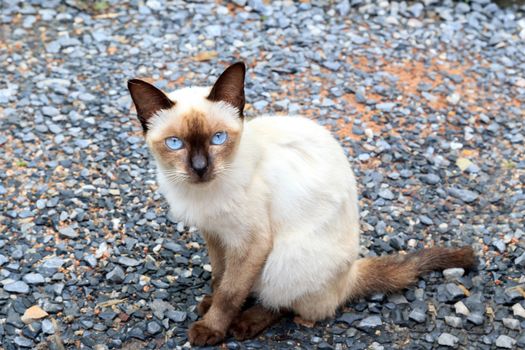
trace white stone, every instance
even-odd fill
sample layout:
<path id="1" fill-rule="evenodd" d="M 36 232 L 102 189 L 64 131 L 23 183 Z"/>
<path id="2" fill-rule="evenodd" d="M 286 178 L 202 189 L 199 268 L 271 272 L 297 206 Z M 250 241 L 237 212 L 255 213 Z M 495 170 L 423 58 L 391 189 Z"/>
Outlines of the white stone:
<path id="1" fill-rule="evenodd" d="M 459 301 L 455 304 L 454 305 L 456 313 L 461 314 L 466 316 L 470 315 L 470 311 L 468 309 L 462 301 Z"/>
<path id="2" fill-rule="evenodd" d="M 512 306 L 512 308 L 514 316 L 518 316 L 524 319 L 525 319 L 525 309 L 520 303 L 516 303 L 516 304 Z"/>

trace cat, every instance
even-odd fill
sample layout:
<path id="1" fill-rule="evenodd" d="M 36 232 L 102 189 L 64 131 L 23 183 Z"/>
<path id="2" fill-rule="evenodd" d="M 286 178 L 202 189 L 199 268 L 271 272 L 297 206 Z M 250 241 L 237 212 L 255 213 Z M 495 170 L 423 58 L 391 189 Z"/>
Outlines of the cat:
<path id="1" fill-rule="evenodd" d="M 388 293 L 400 290 L 415 283 L 420 274 L 453 267 L 471 268 L 475 266 L 475 257 L 471 247 L 453 248 L 430 248 L 411 253 L 363 258 L 358 257 L 360 229 L 356 180 L 342 148 L 329 131 L 310 120 L 302 117 L 260 117 L 247 121 L 243 114 L 245 103 L 244 87 L 246 67 L 241 61 L 228 67 L 211 87 L 195 87 L 185 88 L 166 94 L 149 83 L 136 79 L 129 80 L 128 86 L 148 146 L 156 161 L 159 190 L 166 198 L 173 216 L 200 229 L 205 239 L 212 268 L 212 295 L 205 296 L 197 308 L 203 318 L 190 325 L 188 337 L 191 344 L 200 346 L 218 344 L 229 334 L 240 340 L 254 337 L 289 312 L 307 320 L 316 321 L 331 317 L 346 301 L 378 292 Z M 242 309 L 248 296 L 254 296 L 257 301 L 252 307 Z"/>

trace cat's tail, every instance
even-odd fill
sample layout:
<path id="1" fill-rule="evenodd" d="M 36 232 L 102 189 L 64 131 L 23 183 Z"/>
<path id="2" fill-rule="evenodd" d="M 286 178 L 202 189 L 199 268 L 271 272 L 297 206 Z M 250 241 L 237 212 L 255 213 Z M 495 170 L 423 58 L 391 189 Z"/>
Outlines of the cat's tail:
<path id="1" fill-rule="evenodd" d="M 402 255 L 400 254 L 375 257 L 369 257 L 357 260 L 353 265 L 351 273 L 353 276 L 349 296 L 351 298 L 355 298 L 363 296 L 368 296 L 375 293 L 390 293 L 401 290 L 415 283 L 420 275 L 433 271 L 441 270 L 449 268 L 458 268 L 471 269 L 475 267 L 477 263 L 473 249 L 468 246 L 460 248 L 446 248 L 438 247 L 430 248 Z"/>

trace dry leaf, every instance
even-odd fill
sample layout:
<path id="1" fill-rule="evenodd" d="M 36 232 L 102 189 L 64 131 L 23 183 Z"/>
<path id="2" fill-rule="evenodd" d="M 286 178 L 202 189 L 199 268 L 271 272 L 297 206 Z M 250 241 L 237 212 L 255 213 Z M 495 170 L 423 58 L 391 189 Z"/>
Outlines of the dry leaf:
<path id="1" fill-rule="evenodd" d="M 477 153 L 477 151 L 475 150 L 467 149 L 463 149 L 462 148 L 461 153 L 462 156 L 467 158 L 475 156 Z"/>
<path id="2" fill-rule="evenodd" d="M 117 47 L 113 46 L 111 46 L 107 48 L 107 53 L 110 55 L 114 55 L 117 51 L 118 50 Z"/>
<path id="3" fill-rule="evenodd" d="M 218 56 L 218 53 L 215 51 L 205 51 L 197 54 L 194 58 L 197 61 L 208 61 Z"/>
<path id="4" fill-rule="evenodd" d="M 295 323 L 305 327 L 310 328 L 314 327 L 316 321 L 306 320 L 298 316 L 295 316 L 293 320 L 294 322 Z"/>
<path id="5" fill-rule="evenodd" d="M 119 304 L 124 302 L 128 299 L 126 298 L 122 299 L 115 299 L 109 300 L 102 302 L 97 305 L 96 304 L 96 308 L 102 308 Z"/>
<path id="6" fill-rule="evenodd" d="M 458 286 L 467 297 L 470 296 L 470 292 L 466 287 L 461 284 L 458 285 Z"/>
<path id="7" fill-rule="evenodd" d="M 469 159 L 465 158 L 458 158 L 456 162 L 456 164 L 460 169 L 461 171 L 465 171 L 468 167 L 472 165 L 472 163 Z"/>
<path id="8" fill-rule="evenodd" d="M 112 19 L 117 17 L 120 15 L 117 13 L 104 13 L 106 14 L 102 14 L 94 16 L 95 19 Z"/>
<path id="9" fill-rule="evenodd" d="M 521 88 L 525 88 L 525 79 L 521 78 L 520 78 L 516 80 L 514 84 L 516 84 L 514 85 Z"/>
<path id="10" fill-rule="evenodd" d="M 22 321 L 26 324 L 32 323 L 35 320 L 41 319 L 47 317 L 48 313 L 42 309 L 37 305 L 34 305 L 26 310 L 21 318 Z"/>

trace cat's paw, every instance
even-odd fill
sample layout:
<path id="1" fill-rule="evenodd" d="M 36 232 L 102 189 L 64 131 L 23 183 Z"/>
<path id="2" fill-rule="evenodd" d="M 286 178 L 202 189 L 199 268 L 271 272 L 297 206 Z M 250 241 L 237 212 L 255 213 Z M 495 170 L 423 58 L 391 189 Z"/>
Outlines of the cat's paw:
<path id="1" fill-rule="evenodd" d="M 263 331 L 267 327 L 268 323 L 258 315 L 250 310 L 248 310 L 240 314 L 238 318 L 234 320 L 230 327 L 229 331 L 233 336 L 237 340 L 241 341 L 253 338 Z"/>
<path id="2" fill-rule="evenodd" d="M 200 317 L 201 315 L 201 317 L 205 315 L 211 306 L 212 304 L 213 299 L 212 295 L 206 295 L 198 305 L 197 308 L 197 312 Z"/>
<path id="3" fill-rule="evenodd" d="M 202 320 L 196 322 L 192 324 L 188 332 L 188 337 L 191 344 L 195 346 L 215 345 L 222 341 L 225 336 L 224 332 L 210 328 L 206 321 Z"/>
<path id="4" fill-rule="evenodd" d="M 252 322 L 240 320 L 235 322 L 231 325 L 230 330 L 229 330 L 235 339 L 239 341 L 242 341 L 253 338 L 259 333 L 259 327 Z"/>

